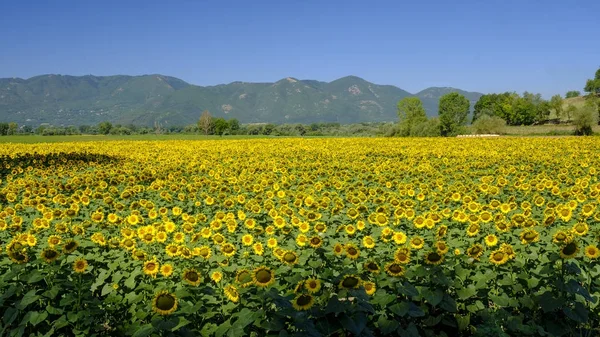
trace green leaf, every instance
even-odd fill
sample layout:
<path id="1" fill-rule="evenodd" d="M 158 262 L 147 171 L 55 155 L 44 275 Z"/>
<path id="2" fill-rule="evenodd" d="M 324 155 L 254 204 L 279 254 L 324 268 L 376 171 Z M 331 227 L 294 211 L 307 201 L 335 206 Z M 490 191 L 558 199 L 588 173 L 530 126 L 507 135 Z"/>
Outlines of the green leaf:
<path id="1" fill-rule="evenodd" d="M 544 312 L 550 312 L 554 311 L 558 309 L 562 306 L 564 302 L 562 299 L 556 298 L 549 292 L 546 292 L 541 295 L 537 297 L 537 301 L 539 305 L 540 305 Z"/>
<path id="2" fill-rule="evenodd" d="M 345 307 L 343 303 L 340 302 L 338 298 L 334 296 L 330 298 L 325 309 L 325 313 L 340 313 L 345 311 Z"/>
<path id="3" fill-rule="evenodd" d="M 345 314 L 341 316 L 339 320 L 343 328 L 349 331 L 353 334 L 359 336 L 366 327 L 367 317 L 364 313 L 360 312 L 352 317 Z"/>
<path id="4" fill-rule="evenodd" d="M 380 289 L 375 293 L 371 302 L 372 304 L 377 305 L 385 306 L 390 303 L 396 300 L 397 296 L 393 294 L 387 294 L 384 290 Z"/>
<path id="5" fill-rule="evenodd" d="M 41 295 L 49 299 L 54 299 L 58 295 L 60 291 L 60 287 L 58 286 L 54 286 L 46 291 Z"/>
<path id="6" fill-rule="evenodd" d="M 10 325 L 18 316 L 19 312 L 20 311 L 16 309 L 11 307 L 7 307 L 4 313 L 3 318 L 3 322 L 5 326 Z"/>
<path id="7" fill-rule="evenodd" d="M 418 306 L 411 302 L 409 304 L 409 310 L 408 312 L 409 316 L 414 317 L 421 317 L 425 316 L 425 312 Z"/>
<path id="8" fill-rule="evenodd" d="M 465 288 L 457 290 L 457 294 L 459 298 L 459 299 L 464 300 L 469 298 L 473 296 L 477 293 L 475 286 L 471 285 L 469 285 Z"/>
<path id="9" fill-rule="evenodd" d="M 390 320 L 386 319 L 383 315 L 381 316 L 380 316 L 377 322 L 379 329 L 384 335 L 388 335 L 397 330 L 399 326 L 399 323 L 395 320 Z"/>
<path id="10" fill-rule="evenodd" d="M 433 306 L 437 306 L 442 300 L 444 297 L 444 293 L 442 290 L 438 289 L 433 290 L 429 289 L 424 289 L 426 290 L 423 290 L 421 295 Z"/>
<path id="11" fill-rule="evenodd" d="M 30 272 L 27 278 L 27 282 L 31 284 L 34 283 L 38 282 L 44 279 L 44 275 L 38 270 L 34 270 Z"/>
<path id="12" fill-rule="evenodd" d="M 398 291 L 403 294 L 409 297 L 414 297 L 419 295 L 419 293 L 416 287 L 410 283 L 408 282 L 403 282 L 405 283 L 398 286 Z"/>
<path id="13" fill-rule="evenodd" d="M 107 283 L 107 284 L 104 285 L 101 292 L 101 296 L 106 296 L 106 295 L 111 293 L 114 289 L 112 286 L 112 285 Z"/>
<path id="14" fill-rule="evenodd" d="M 17 306 L 18 309 L 22 310 L 32 303 L 36 301 L 40 298 L 40 296 L 36 294 L 38 290 L 33 289 L 31 290 L 25 294 Z"/>
<path id="15" fill-rule="evenodd" d="M 399 316 L 404 317 L 409 312 L 410 306 L 408 302 L 403 301 L 403 302 L 398 303 L 388 307 L 389 310 L 395 314 Z"/>
<path id="16" fill-rule="evenodd" d="M 124 283 L 124 285 L 130 289 L 136 288 L 135 287 L 136 284 L 135 279 L 136 277 L 141 274 L 141 270 L 138 268 L 132 272 L 130 276 Z"/>
<path id="17" fill-rule="evenodd" d="M 468 327 L 470 324 L 470 316 L 469 314 L 464 316 L 456 314 L 455 313 L 456 322 L 457 320 L 457 325 L 459 329 L 459 331 L 465 331 Z"/>
<path id="18" fill-rule="evenodd" d="M 489 295 L 489 298 L 497 305 L 503 307 L 505 307 L 509 305 L 509 300 L 508 296 L 504 293 L 503 294 L 499 296 L 495 295 Z"/>
<path id="19" fill-rule="evenodd" d="M 243 308 L 241 311 L 233 316 L 238 318 L 237 319 L 232 325 L 233 326 L 238 326 L 242 328 L 242 329 L 253 322 L 255 318 L 255 312 L 254 312 L 247 308 Z"/>
<path id="20" fill-rule="evenodd" d="M 445 294 L 440 304 L 440 308 L 446 311 L 451 313 L 455 313 L 457 310 L 457 304 L 455 300 L 448 294 Z"/>
<path id="21" fill-rule="evenodd" d="M 57 320 L 55 320 L 53 324 L 52 324 L 55 329 L 59 329 L 68 325 L 69 324 L 67 320 L 65 315 L 61 315 Z"/>
<path id="22" fill-rule="evenodd" d="M 64 311 L 63 309 L 52 307 L 54 306 L 48 305 L 47 305 L 46 309 L 48 312 L 49 313 L 55 315 L 62 315 Z"/>
<path id="23" fill-rule="evenodd" d="M 48 317 L 48 313 L 45 311 L 41 312 L 36 311 L 32 312 L 30 313 L 32 313 L 29 319 L 29 323 L 30 323 L 34 326 L 42 322 Z"/>
<path id="24" fill-rule="evenodd" d="M 213 336 L 218 328 L 219 327 L 215 324 L 210 322 L 205 324 L 200 332 L 201 336 L 205 337 L 212 336 Z"/>
<path id="25" fill-rule="evenodd" d="M 170 330 L 172 331 L 176 331 L 188 324 L 191 322 L 185 318 L 180 316 L 179 318 L 178 316 L 178 324 Z"/>
<path id="26" fill-rule="evenodd" d="M 134 337 L 145 337 L 149 336 L 153 333 L 155 329 L 152 325 L 153 324 L 146 324 L 142 326 L 131 336 Z"/>
<path id="27" fill-rule="evenodd" d="M 232 326 L 230 320 L 227 320 L 218 326 L 218 327 L 215 331 L 215 335 L 216 337 L 220 337 L 224 336 L 227 332 Z"/>
<path id="28" fill-rule="evenodd" d="M 582 323 L 586 323 L 589 319 L 589 311 L 582 303 L 578 302 L 576 302 L 573 309 L 568 307 L 563 309 L 564 314 L 571 319 L 577 322 Z"/>

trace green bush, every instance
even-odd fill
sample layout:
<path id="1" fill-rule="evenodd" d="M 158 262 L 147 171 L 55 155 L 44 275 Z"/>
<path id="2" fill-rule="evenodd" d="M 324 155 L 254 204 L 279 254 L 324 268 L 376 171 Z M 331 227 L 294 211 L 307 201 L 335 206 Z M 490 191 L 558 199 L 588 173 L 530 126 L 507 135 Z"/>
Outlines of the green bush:
<path id="1" fill-rule="evenodd" d="M 472 128 L 475 134 L 503 134 L 506 126 L 506 121 L 500 117 L 496 116 L 483 115 L 479 118 L 473 123 Z"/>
<path id="2" fill-rule="evenodd" d="M 411 129 L 411 136 L 416 137 L 438 137 L 441 135 L 440 122 L 438 118 L 432 118 L 417 124 Z"/>
<path id="3" fill-rule="evenodd" d="M 573 123 L 575 127 L 575 135 L 589 135 L 593 134 L 592 126 L 598 124 L 598 118 L 596 110 L 593 106 L 589 105 L 585 105 L 584 107 L 578 109 L 574 112 L 573 119 Z"/>

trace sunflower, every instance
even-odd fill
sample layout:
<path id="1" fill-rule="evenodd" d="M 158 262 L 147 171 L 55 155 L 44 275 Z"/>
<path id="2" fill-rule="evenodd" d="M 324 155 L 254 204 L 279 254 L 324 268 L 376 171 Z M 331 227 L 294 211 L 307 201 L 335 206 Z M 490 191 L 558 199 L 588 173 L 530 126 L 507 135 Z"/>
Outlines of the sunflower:
<path id="1" fill-rule="evenodd" d="M 295 241 L 298 246 L 303 247 L 307 245 L 308 240 L 307 236 L 303 234 L 299 234 L 296 238 L 296 240 Z"/>
<path id="2" fill-rule="evenodd" d="M 252 274 L 252 278 L 255 284 L 260 287 L 266 287 L 275 282 L 275 276 L 274 271 L 264 266 L 260 267 L 256 268 Z"/>
<path id="3" fill-rule="evenodd" d="M 164 290 L 157 293 L 154 298 L 152 302 L 152 310 L 160 315 L 169 315 L 173 313 L 177 308 L 178 304 L 178 300 L 175 294 L 172 294 L 165 290 Z"/>
<path id="4" fill-rule="evenodd" d="M 253 282 L 251 273 L 246 269 L 240 269 L 236 274 L 235 281 L 242 287 L 246 287 L 251 284 Z"/>
<path id="5" fill-rule="evenodd" d="M 402 265 L 395 262 L 391 262 L 387 264 L 386 263 L 385 269 L 387 274 L 391 276 L 396 277 L 402 276 L 405 272 L 405 268 Z"/>
<path id="6" fill-rule="evenodd" d="M 365 290 L 365 291 L 368 295 L 372 295 L 375 293 L 376 289 L 375 283 L 374 282 L 366 281 L 367 282 L 363 282 L 363 286 Z"/>
<path id="7" fill-rule="evenodd" d="M 61 241 L 61 237 L 58 235 L 50 235 L 47 241 L 49 246 L 52 247 L 59 245 Z"/>
<path id="8" fill-rule="evenodd" d="M 361 280 L 358 276 L 354 275 L 346 275 L 340 280 L 339 285 L 339 287 L 348 289 L 353 288 L 358 288 L 361 284 Z"/>
<path id="9" fill-rule="evenodd" d="M 527 229 L 520 233 L 520 239 L 522 244 L 526 244 L 535 242 L 539 241 L 539 234 L 536 230 L 532 229 Z"/>
<path id="10" fill-rule="evenodd" d="M 254 240 L 252 235 L 250 234 L 244 234 L 246 235 L 242 236 L 242 244 L 246 246 L 251 246 Z"/>
<path id="11" fill-rule="evenodd" d="M 192 269 L 188 269 L 184 270 L 183 275 L 183 280 L 187 283 L 193 286 L 198 286 L 201 282 L 201 276 L 195 269 L 191 268 Z"/>
<path id="12" fill-rule="evenodd" d="M 364 263 L 364 269 L 372 273 L 377 274 L 380 272 L 380 268 L 378 264 L 374 261 L 368 261 Z"/>
<path id="13" fill-rule="evenodd" d="M 490 262 L 496 265 L 500 265 L 504 264 L 508 261 L 509 257 L 509 256 L 503 249 L 499 249 L 492 252 L 491 253 L 489 259 Z"/>
<path id="14" fill-rule="evenodd" d="M 578 245 L 574 242 L 570 242 L 560 249 L 560 254 L 561 258 L 566 259 L 568 259 L 575 258 L 579 250 Z"/>
<path id="15" fill-rule="evenodd" d="M 437 250 L 438 253 L 443 255 L 444 254 L 448 253 L 449 249 L 448 245 L 443 241 L 437 241 L 435 244 L 435 246 Z"/>
<path id="16" fill-rule="evenodd" d="M 84 273 L 86 270 L 88 266 L 88 262 L 83 258 L 80 258 L 76 259 L 73 265 L 73 268 L 76 273 Z"/>
<path id="17" fill-rule="evenodd" d="M 414 249 L 418 249 L 416 250 L 423 248 L 425 242 L 424 241 L 422 238 L 417 236 L 418 237 L 413 237 L 410 241 L 410 246 Z"/>
<path id="18" fill-rule="evenodd" d="M 143 271 L 145 274 L 155 278 L 158 273 L 160 269 L 160 264 L 154 259 L 144 262 L 143 268 Z"/>
<path id="19" fill-rule="evenodd" d="M 43 249 L 40 256 L 48 263 L 51 263 L 58 259 L 60 255 L 59 256 L 59 252 L 56 249 L 52 248 L 45 248 L 47 249 Z"/>
<path id="20" fill-rule="evenodd" d="M 295 265 L 298 261 L 298 256 L 295 252 L 291 251 L 287 251 L 282 255 L 281 259 L 283 262 L 289 265 Z"/>
<path id="21" fill-rule="evenodd" d="M 227 257 L 231 257 L 234 255 L 235 255 L 236 250 L 234 245 L 230 243 L 226 243 L 221 246 L 221 252 Z"/>
<path id="22" fill-rule="evenodd" d="M 311 278 L 309 279 L 307 279 L 304 283 L 304 285 L 308 292 L 313 293 L 314 293 L 318 292 L 321 288 L 321 282 L 319 279 Z"/>
<path id="23" fill-rule="evenodd" d="M 318 236 L 314 236 L 310 238 L 309 242 L 310 246 L 314 248 L 318 248 L 322 246 L 323 240 Z"/>
<path id="24" fill-rule="evenodd" d="M 223 276 L 222 272 L 216 271 L 211 274 L 211 279 L 215 282 L 217 283 L 220 282 Z"/>
<path id="25" fill-rule="evenodd" d="M 293 300 L 292 304 L 295 309 L 299 311 L 306 310 L 310 309 L 313 306 L 314 302 L 312 295 L 308 294 L 300 294 Z"/>
<path id="26" fill-rule="evenodd" d="M 171 276 L 174 270 L 172 265 L 170 264 L 165 264 L 160 268 L 160 272 L 162 276 L 167 277 Z"/>
<path id="27" fill-rule="evenodd" d="M 571 241 L 572 241 L 573 237 L 570 233 L 563 230 L 559 230 L 554 234 L 552 239 L 553 243 L 560 244 L 565 244 Z"/>
<path id="28" fill-rule="evenodd" d="M 467 229 L 467 236 L 471 237 L 475 236 L 479 233 L 480 227 L 477 223 L 472 223 Z"/>
<path id="29" fill-rule="evenodd" d="M 492 234 L 488 235 L 487 235 L 484 240 L 486 245 L 489 247 L 493 247 L 497 245 L 498 243 L 498 239 L 496 235 Z"/>
<path id="30" fill-rule="evenodd" d="M 472 258 L 475 259 L 479 259 L 479 258 L 483 253 L 483 246 L 480 244 L 475 244 L 468 248 L 466 253 Z"/>
<path id="31" fill-rule="evenodd" d="M 350 243 L 346 245 L 345 249 L 347 257 L 353 260 L 359 259 L 358 258 L 360 254 L 360 250 L 352 244 L 351 245 Z"/>
<path id="32" fill-rule="evenodd" d="M 371 249 L 375 247 L 375 240 L 370 236 L 365 236 L 362 241 L 363 246 L 368 249 Z"/>
<path id="33" fill-rule="evenodd" d="M 395 253 L 394 256 L 394 261 L 401 264 L 408 264 L 410 261 L 410 250 L 407 248 L 398 248 Z"/>
<path id="34" fill-rule="evenodd" d="M 425 263 L 432 265 L 437 265 L 441 264 L 444 260 L 444 255 L 439 253 L 435 251 L 430 251 L 432 252 L 428 252 L 425 257 Z"/>
<path id="35" fill-rule="evenodd" d="M 339 256 L 345 252 L 343 245 L 339 244 L 341 243 L 336 243 L 333 248 L 333 250 L 334 254 Z"/>
<path id="36" fill-rule="evenodd" d="M 79 244 L 78 242 L 72 239 L 68 239 L 63 246 L 63 252 L 67 254 L 73 253 L 77 248 L 78 248 Z"/>
<path id="37" fill-rule="evenodd" d="M 253 245 L 253 250 L 256 255 L 262 256 L 264 252 L 264 249 L 262 243 L 258 242 Z"/>
<path id="38" fill-rule="evenodd" d="M 277 239 L 273 238 L 269 238 L 267 241 L 267 247 L 269 248 L 273 248 L 277 247 L 278 244 Z"/>
<path id="39" fill-rule="evenodd" d="M 588 257 L 590 259 L 595 259 L 599 257 L 600 257 L 600 251 L 597 247 L 593 245 L 590 245 L 586 247 L 584 251 L 587 258 Z"/>
<path id="40" fill-rule="evenodd" d="M 575 224 L 572 229 L 572 233 L 581 236 L 583 236 L 587 234 L 589 230 L 589 227 L 587 223 L 583 223 L 581 222 L 576 224 Z"/>
<path id="41" fill-rule="evenodd" d="M 444 237 L 446 235 L 448 228 L 446 225 L 441 225 L 438 229 L 436 235 L 438 239 L 440 239 Z"/>
<path id="42" fill-rule="evenodd" d="M 225 295 L 231 302 L 236 303 L 239 301 L 239 293 L 237 289 L 234 285 L 228 284 L 228 285 L 224 287 L 223 291 Z"/>
<path id="43" fill-rule="evenodd" d="M 516 257 L 516 253 L 515 253 L 513 248 L 512 245 L 504 243 L 498 248 L 507 254 L 509 259 L 513 259 Z"/>
<path id="44" fill-rule="evenodd" d="M 397 231 L 393 234 L 392 238 L 396 244 L 400 245 L 406 243 L 407 239 L 407 237 L 405 233 L 401 231 Z"/>

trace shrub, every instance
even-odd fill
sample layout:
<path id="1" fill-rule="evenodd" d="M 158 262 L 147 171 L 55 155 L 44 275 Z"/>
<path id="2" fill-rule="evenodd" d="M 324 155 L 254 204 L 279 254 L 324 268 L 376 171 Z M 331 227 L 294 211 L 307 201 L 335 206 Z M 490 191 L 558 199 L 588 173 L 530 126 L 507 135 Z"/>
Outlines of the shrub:
<path id="1" fill-rule="evenodd" d="M 590 105 L 586 105 L 583 107 L 578 109 L 574 112 L 573 119 L 573 123 L 575 127 L 574 135 L 591 135 L 593 132 L 592 127 L 597 124 L 598 117 L 596 112 L 594 108 Z"/>
<path id="2" fill-rule="evenodd" d="M 506 126 L 506 121 L 500 117 L 496 116 L 483 115 L 479 118 L 473 123 L 472 128 L 475 134 L 500 134 L 504 133 L 504 130 Z"/>
<path id="3" fill-rule="evenodd" d="M 432 118 L 417 124 L 412 127 L 410 135 L 414 137 L 438 137 L 441 135 L 440 122 L 438 118 Z"/>

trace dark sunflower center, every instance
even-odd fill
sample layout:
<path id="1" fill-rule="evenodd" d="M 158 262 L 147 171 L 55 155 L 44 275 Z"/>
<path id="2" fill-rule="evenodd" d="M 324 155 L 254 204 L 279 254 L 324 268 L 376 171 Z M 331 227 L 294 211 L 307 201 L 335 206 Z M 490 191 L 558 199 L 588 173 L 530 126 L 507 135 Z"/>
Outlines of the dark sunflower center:
<path id="1" fill-rule="evenodd" d="M 127 239 L 124 243 L 125 246 L 127 247 L 131 247 L 133 245 L 133 241 L 129 239 Z"/>
<path id="2" fill-rule="evenodd" d="M 298 297 L 296 301 L 297 305 L 302 306 L 309 305 L 312 298 L 310 295 L 302 295 Z"/>
<path id="3" fill-rule="evenodd" d="M 354 287 L 358 285 L 359 281 L 356 277 L 347 277 L 343 280 L 342 285 L 343 287 L 350 288 Z"/>
<path id="4" fill-rule="evenodd" d="M 200 249 L 200 254 L 201 256 L 206 257 L 208 255 L 209 251 L 208 249 L 202 249 L 201 251 Z"/>
<path id="5" fill-rule="evenodd" d="M 229 253 L 233 252 L 233 247 L 229 245 L 228 245 L 224 247 L 223 250 L 225 253 Z"/>
<path id="6" fill-rule="evenodd" d="M 192 282 L 195 282 L 199 280 L 199 276 L 196 272 L 192 271 L 190 271 L 186 273 L 186 279 Z"/>
<path id="7" fill-rule="evenodd" d="M 294 262 L 296 259 L 296 255 L 292 253 L 289 252 L 285 254 L 284 257 L 283 257 L 286 262 Z"/>
<path id="8" fill-rule="evenodd" d="M 493 259 L 496 261 L 502 261 L 504 259 L 505 255 L 505 253 L 503 252 L 497 252 L 493 254 Z"/>
<path id="9" fill-rule="evenodd" d="M 481 250 L 479 247 L 473 247 L 471 250 L 471 254 L 474 255 L 478 254 Z"/>
<path id="10" fill-rule="evenodd" d="M 408 257 L 406 254 L 402 253 L 401 253 L 397 255 L 397 259 L 400 261 L 405 261 L 409 258 Z"/>
<path id="11" fill-rule="evenodd" d="M 71 242 L 69 243 L 64 247 L 68 250 L 72 250 L 76 248 L 77 246 L 78 245 L 74 242 Z"/>
<path id="12" fill-rule="evenodd" d="M 571 255 L 575 253 L 577 249 L 577 247 L 575 243 L 568 243 L 563 249 L 563 253 L 566 255 Z"/>
<path id="13" fill-rule="evenodd" d="M 261 270 L 256 273 L 256 278 L 259 282 L 264 283 L 268 283 L 270 280 L 271 282 L 272 277 L 270 272 L 266 270 Z"/>
<path id="14" fill-rule="evenodd" d="M 578 224 L 576 227 L 576 231 L 579 233 L 581 233 L 585 231 L 585 226 L 581 224 Z"/>
<path id="15" fill-rule="evenodd" d="M 145 234 L 144 238 L 149 241 L 153 239 L 153 238 L 152 234 L 148 233 L 149 234 Z"/>
<path id="16" fill-rule="evenodd" d="M 318 237 L 315 237 L 311 239 L 311 243 L 314 245 L 318 245 L 321 241 Z"/>
<path id="17" fill-rule="evenodd" d="M 166 311 L 170 310 L 174 307 L 175 303 L 175 299 L 172 295 L 168 294 L 162 294 L 164 295 L 159 295 L 156 301 L 156 307 L 162 310 Z"/>
<path id="18" fill-rule="evenodd" d="M 413 242 L 414 245 L 417 246 L 421 245 L 422 241 L 419 239 L 414 239 Z"/>
<path id="19" fill-rule="evenodd" d="M 357 255 L 358 253 L 358 252 L 355 248 L 351 247 L 350 247 L 347 252 L 349 253 L 347 254 L 354 256 L 352 255 Z"/>
<path id="20" fill-rule="evenodd" d="M 531 232 L 527 232 L 524 236 L 525 239 L 529 241 L 532 240 L 533 240 L 538 236 L 535 233 Z"/>
<path id="21" fill-rule="evenodd" d="M 398 273 L 402 272 L 402 267 L 400 265 L 396 264 L 392 264 L 389 269 L 392 273 Z"/>
<path id="22" fill-rule="evenodd" d="M 216 236 L 218 237 L 215 237 L 215 242 L 220 243 L 224 241 L 224 238 L 220 236 Z"/>
<path id="23" fill-rule="evenodd" d="M 56 257 L 57 257 L 58 253 L 57 252 L 53 250 L 50 250 L 45 252 L 45 257 L 48 259 L 52 259 Z"/>
<path id="24" fill-rule="evenodd" d="M 562 241 L 566 239 L 566 235 L 563 233 L 559 233 L 560 234 L 557 234 L 556 238 L 558 239 L 556 240 Z"/>
<path id="25" fill-rule="evenodd" d="M 151 262 L 146 265 L 146 269 L 148 269 L 150 271 L 154 271 L 156 268 L 157 267 L 155 263 Z"/>
<path id="26" fill-rule="evenodd" d="M 428 258 L 428 260 L 432 262 L 436 262 L 440 261 L 442 257 L 437 253 L 433 252 L 435 253 L 430 253 L 427 258 Z"/>

